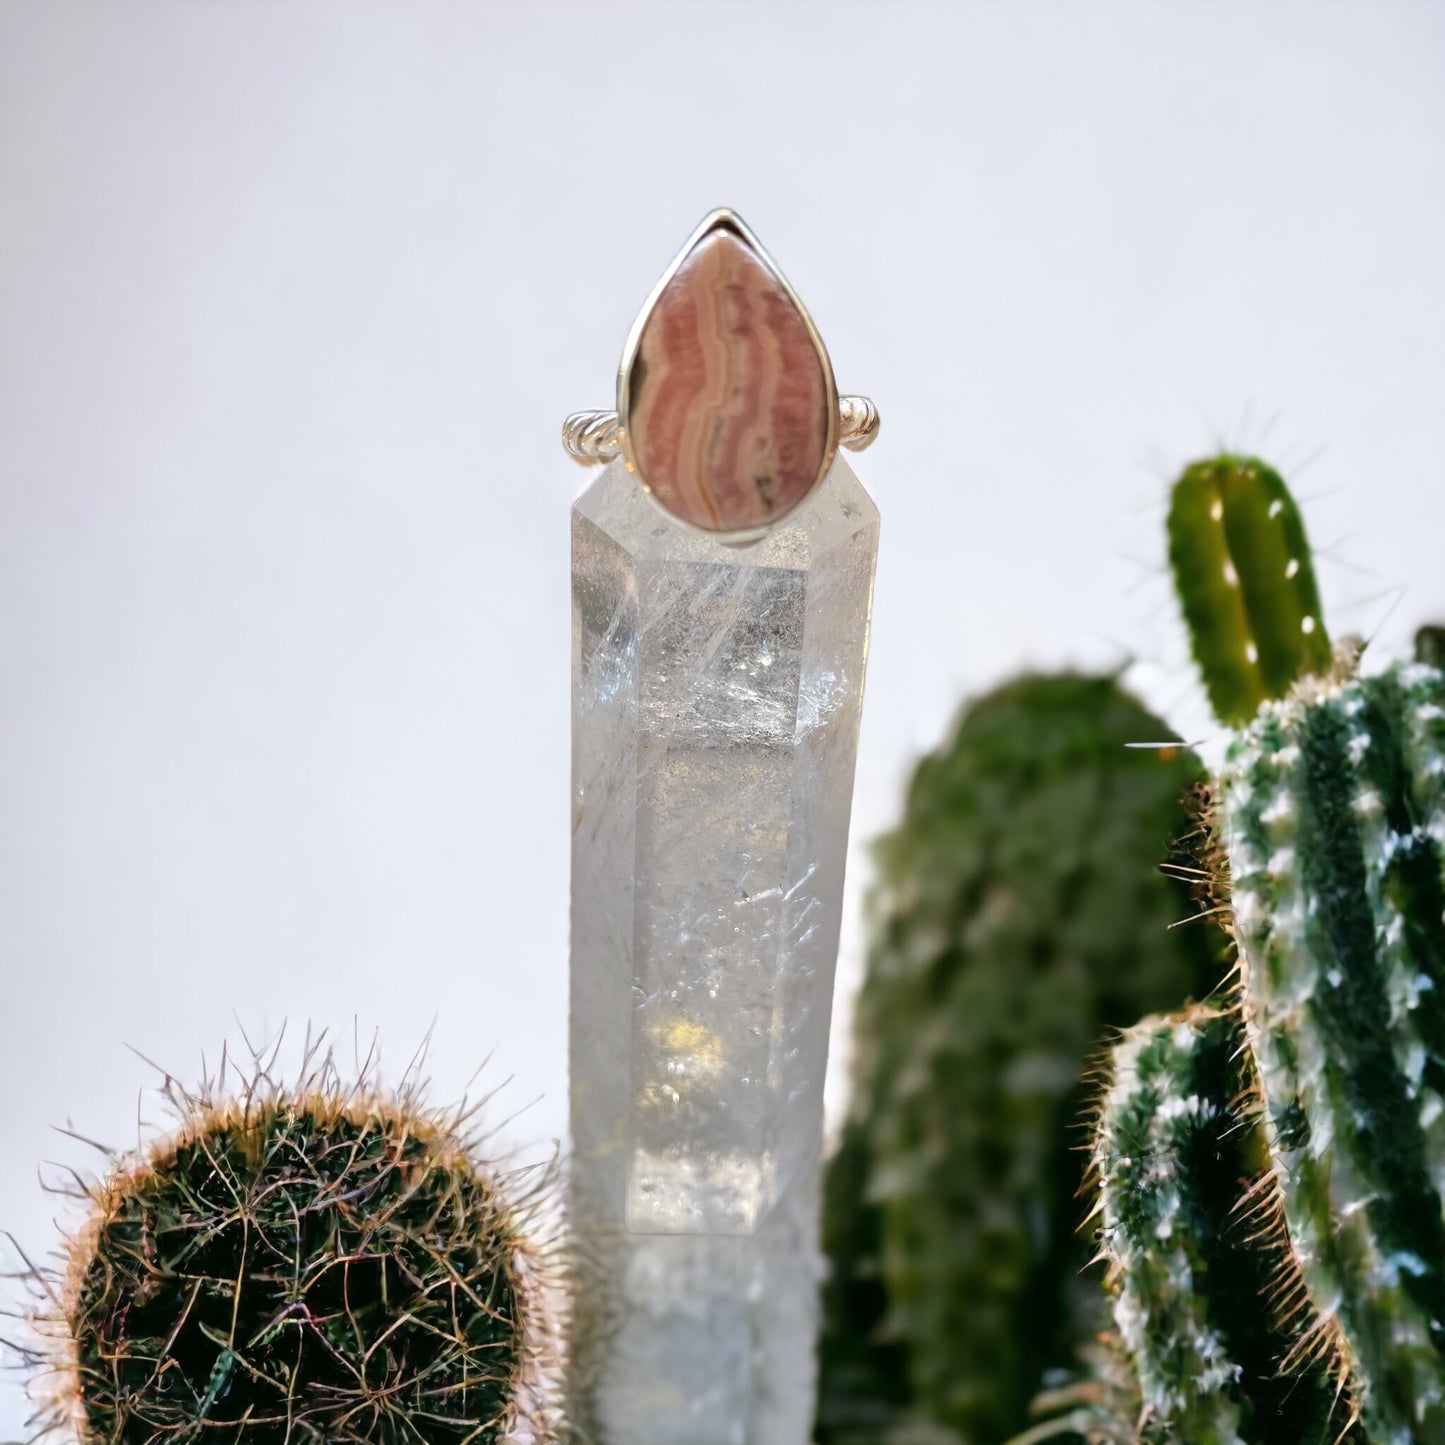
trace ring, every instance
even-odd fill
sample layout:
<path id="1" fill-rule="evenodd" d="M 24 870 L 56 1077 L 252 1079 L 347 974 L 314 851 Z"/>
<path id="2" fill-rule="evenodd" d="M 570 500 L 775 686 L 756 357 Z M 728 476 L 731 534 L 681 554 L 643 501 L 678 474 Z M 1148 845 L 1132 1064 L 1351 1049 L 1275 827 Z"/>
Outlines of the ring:
<path id="1" fill-rule="evenodd" d="M 569 414 L 562 428 L 564 447 L 575 460 L 587 464 L 622 458 L 648 494 L 673 518 L 699 530 L 734 540 L 764 534 L 799 506 L 825 478 L 840 446 L 860 452 L 876 439 L 881 421 L 870 398 L 838 394 L 830 359 L 811 318 L 783 274 L 737 213 L 719 208 L 704 219 L 656 285 L 632 329 L 619 368 L 616 410 Z"/>

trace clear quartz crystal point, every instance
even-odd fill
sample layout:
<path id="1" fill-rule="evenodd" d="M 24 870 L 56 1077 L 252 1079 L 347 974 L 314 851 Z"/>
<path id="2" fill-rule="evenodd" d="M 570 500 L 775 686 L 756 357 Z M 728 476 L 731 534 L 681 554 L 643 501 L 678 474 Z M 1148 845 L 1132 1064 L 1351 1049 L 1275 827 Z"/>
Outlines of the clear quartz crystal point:
<path id="1" fill-rule="evenodd" d="M 813 1416 L 822 1096 L 878 527 L 874 505 L 841 457 L 812 497 L 762 542 L 737 548 L 672 522 L 649 500 L 620 459 L 603 472 L 573 509 L 573 843 L 570 1067 L 573 1144 L 569 1204 L 576 1256 L 571 1403 L 578 1437 L 604 1445 L 806 1445 Z"/>

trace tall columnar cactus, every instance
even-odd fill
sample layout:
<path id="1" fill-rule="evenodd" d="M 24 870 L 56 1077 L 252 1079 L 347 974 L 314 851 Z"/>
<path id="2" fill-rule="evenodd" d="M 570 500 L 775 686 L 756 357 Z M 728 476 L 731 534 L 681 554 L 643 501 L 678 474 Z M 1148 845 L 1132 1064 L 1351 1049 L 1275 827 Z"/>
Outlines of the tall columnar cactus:
<path id="1" fill-rule="evenodd" d="M 477 1160 L 461 1113 L 445 1115 L 426 1109 L 413 1086 L 387 1094 L 369 1085 L 344 1087 L 327 1061 L 308 1069 L 294 1088 L 254 1078 L 236 1096 L 209 1085 L 193 1093 L 166 1082 L 180 1127 L 137 1157 L 121 1158 L 82 1195 L 90 1213 L 57 1278 L 36 1275 L 38 1343 L 28 1349 L 40 1434 L 61 1430 L 87 1445 L 139 1445 L 208 1440 L 236 1445 L 400 1445 L 404 1442 L 534 1441 L 553 1432 L 552 1346 L 535 1189 L 523 1197 Z"/>
<path id="2" fill-rule="evenodd" d="M 1419 661 L 1361 676 L 1357 646 L 1328 652 L 1302 526 L 1279 477 L 1253 459 L 1225 457 L 1188 469 L 1176 489 L 1169 530 L 1175 574 L 1208 690 L 1226 722 L 1249 715 L 1231 736 L 1217 790 L 1218 887 L 1239 947 L 1241 990 L 1233 1025 L 1258 1084 L 1233 1113 L 1240 1131 L 1255 1133 L 1255 1097 L 1269 1155 L 1262 1168 L 1238 1166 L 1233 1207 L 1264 1212 L 1257 1247 L 1276 1253 L 1275 1283 L 1256 1301 L 1263 1268 L 1230 1270 L 1225 1290 L 1269 1313 L 1277 1338 L 1265 1361 L 1281 1394 L 1272 1413 L 1254 1408 L 1257 1369 L 1225 1338 L 1191 1330 L 1186 1320 L 1209 1317 L 1220 1301 L 1219 1272 L 1208 1263 L 1212 1225 L 1187 1209 L 1146 1230 L 1150 1179 L 1184 1176 L 1178 1158 L 1205 1147 L 1214 1123 L 1192 1107 L 1196 1092 L 1160 1077 L 1158 1109 L 1181 1121 L 1169 1138 L 1147 1135 L 1133 1154 L 1121 1148 L 1142 1055 L 1186 1034 L 1179 1020 L 1150 1020 L 1116 1049 L 1093 1155 L 1100 1177 L 1103 1247 L 1112 1262 L 1118 1332 L 1133 1364 L 1144 1421 L 1158 1439 L 1198 1445 L 1281 1440 L 1327 1445 L 1346 1425 L 1378 1445 L 1436 1445 L 1445 1440 L 1445 752 L 1445 674 Z M 1176 1299 L 1157 1300 L 1139 1282 L 1170 1270 Z M 1349 1413 L 1322 1417 L 1317 1403 L 1323 1378 Z M 1253 520 L 1238 534 L 1229 523 L 1237 513 Z M 1183 1071 L 1191 1051 L 1175 1047 Z"/>
<path id="3" fill-rule="evenodd" d="M 831 1445 L 920 1438 L 994 1445 L 1025 1422 L 1031 1394 L 1104 1323 L 1100 1300 L 1081 1274 L 1089 1253 L 1077 1234 L 1082 1159 L 1075 1122 L 1085 1092 L 1080 1077 L 1101 1031 L 1190 992 L 1203 996 L 1223 971 L 1213 939 L 1197 926 L 1170 930 L 1192 907 L 1186 892 L 1159 871 L 1173 838 L 1192 826 L 1180 798 L 1203 774 L 1189 751 L 1129 748 L 1168 734 L 1111 676 L 1027 676 L 970 705 L 944 747 L 918 764 L 901 824 L 878 848 L 880 881 L 870 904 L 872 941 L 857 1017 L 856 1087 L 851 1114 L 826 1182 L 824 1241 L 832 1266 L 825 1296 L 818 1439 Z"/>

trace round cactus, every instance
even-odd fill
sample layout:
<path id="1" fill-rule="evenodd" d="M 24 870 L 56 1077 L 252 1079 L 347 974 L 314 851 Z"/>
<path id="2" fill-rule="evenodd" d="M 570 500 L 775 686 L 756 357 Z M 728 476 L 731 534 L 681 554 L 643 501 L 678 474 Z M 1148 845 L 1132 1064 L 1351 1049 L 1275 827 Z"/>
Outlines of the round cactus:
<path id="1" fill-rule="evenodd" d="M 33 1360 L 49 1372 L 39 1424 L 70 1428 L 84 1445 L 141 1445 L 206 1439 L 244 1445 L 307 1441 L 344 1445 L 532 1439 L 551 1432 L 545 1253 L 534 1241 L 536 1189 L 519 1202 L 475 1156 L 459 1115 L 442 1115 L 423 1107 L 416 1089 L 344 1088 L 328 1061 L 291 1089 L 259 1081 L 235 1097 L 208 1086 L 194 1093 L 166 1084 L 181 1121 L 173 1134 L 114 1166 L 87 1190 L 90 1216 L 71 1242 L 64 1276 L 44 1285 L 56 1307 L 37 1324 L 52 1346 Z"/>
<path id="2" fill-rule="evenodd" d="M 1103 1323 L 1102 1301 L 1081 1272 L 1089 1255 L 1077 1232 L 1082 1164 L 1076 1120 L 1086 1090 L 1081 1078 L 1102 1031 L 1190 993 L 1208 993 L 1223 971 L 1215 941 L 1203 927 L 1169 928 L 1191 914 L 1187 888 L 1159 872 L 1173 838 L 1192 826 L 1180 797 L 1202 778 L 1202 766 L 1185 748 L 1130 748 L 1168 736 L 1165 727 L 1110 677 L 1063 675 L 1023 677 L 968 707 L 948 743 L 917 766 L 900 827 L 878 845 L 879 883 L 870 901 L 871 948 L 857 1015 L 856 1083 L 852 1111 L 825 1185 L 824 1244 L 832 1269 L 825 1291 L 818 1438 L 830 1445 L 908 1437 L 993 1444 L 1026 1423 L 1029 1398 Z"/>

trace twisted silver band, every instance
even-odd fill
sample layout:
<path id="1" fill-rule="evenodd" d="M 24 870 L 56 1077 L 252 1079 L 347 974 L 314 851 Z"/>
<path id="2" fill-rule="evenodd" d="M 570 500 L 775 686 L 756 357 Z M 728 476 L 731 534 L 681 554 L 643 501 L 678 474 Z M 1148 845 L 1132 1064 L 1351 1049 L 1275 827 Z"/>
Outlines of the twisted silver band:
<path id="1" fill-rule="evenodd" d="M 573 459 L 584 465 L 609 461 L 622 454 L 619 419 L 615 410 L 592 410 L 573 413 L 563 423 L 562 438 L 565 449 Z M 839 444 L 852 451 L 863 451 L 876 439 L 881 425 L 878 409 L 870 398 L 856 395 L 839 396 Z"/>

